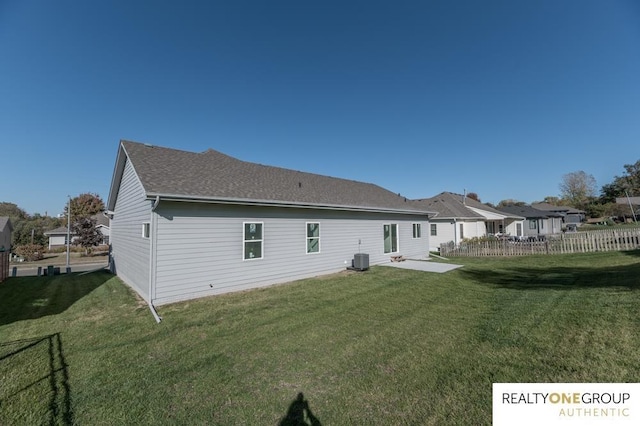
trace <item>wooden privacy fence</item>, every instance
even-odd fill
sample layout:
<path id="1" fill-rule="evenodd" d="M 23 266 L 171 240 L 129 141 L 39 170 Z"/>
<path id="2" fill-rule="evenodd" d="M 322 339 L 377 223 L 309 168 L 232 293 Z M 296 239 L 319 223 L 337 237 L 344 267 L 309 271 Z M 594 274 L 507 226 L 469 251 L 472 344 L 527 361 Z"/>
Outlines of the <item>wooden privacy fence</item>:
<path id="1" fill-rule="evenodd" d="M 601 230 L 575 233 L 552 236 L 546 236 L 545 240 L 531 241 L 515 241 L 503 239 L 463 242 L 456 247 L 453 242 L 442 244 L 440 248 L 440 255 L 447 257 L 463 256 L 470 257 L 497 256 L 518 256 L 534 254 L 582 253 L 604 251 L 618 251 L 640 249 L 640 228 L 626 230 Z"/>
<path id="2" fill-rule="evenodd" d="M 0 282 L 2 282 L 9 277 L 9 266 L 10 252 L 8 251 L 2 251 L 4 252 L 0 252 Z"/>

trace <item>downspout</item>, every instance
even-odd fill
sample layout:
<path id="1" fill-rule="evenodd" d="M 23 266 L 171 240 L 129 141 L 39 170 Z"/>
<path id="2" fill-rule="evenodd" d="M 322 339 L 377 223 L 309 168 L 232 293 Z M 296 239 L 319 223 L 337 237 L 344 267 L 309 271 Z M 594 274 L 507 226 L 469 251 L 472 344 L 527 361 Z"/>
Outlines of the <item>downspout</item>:
<path id="1" fill-rule="evenodd" d="M 458 240 L 457 219 L 455 218 L 453 219 L 454 231 L 454 241 L 456 248 L 458 245 Z"/>
<path id="2" fill-rule="evenodd" d="M 150 246 L 149 279 L 149 302 L 148 304 L 152 314 L 157 323 L 160 323 L 162 319 L 158 314 L 153 304 L 153 300 L 154 264 L 154 257 L 155 244 L 154 244 L 156 236 L 155 228 L 156 223 L 155 216 L 155 211 L 158 206 L 160 201 L 160 197 L 156 195 L 156 198 L 152 205 L 151 213 L 150 234 Z"/>

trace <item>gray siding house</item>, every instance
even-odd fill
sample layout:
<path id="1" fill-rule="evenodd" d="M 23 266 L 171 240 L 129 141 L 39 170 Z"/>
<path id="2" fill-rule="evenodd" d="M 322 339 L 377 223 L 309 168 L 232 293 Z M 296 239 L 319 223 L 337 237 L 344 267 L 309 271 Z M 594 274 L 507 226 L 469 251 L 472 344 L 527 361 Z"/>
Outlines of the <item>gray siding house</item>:
<path id="1" fill-rule="evenodd" d="M 552 211 L 542 211 L 527 205 L 521 206 L 512 205 L 502 207 L 497 209 L 508 214 L 518 215 L 526 218 L 524 229 L 524 236 L 535 237 L 546 235 L 560 234 L 562 231 L 562 225 L 563 215 Z"/>
<path id="2" fill-rule="evenodd" d="M 558 214 L 562 215 L 563 224 L 574 224 L 579 225 L 586 220 L 586 212 L 581 210 L 576 209 L 571 207 L 563 206 L 557 206 L 544 202 L 539 203 L 532 203 L 531 206 L 536 209 L 548 212 L 558 213 Z"/>
<path id="3" fill-rule="evenodd" d="M 371 265 L 388 262 L 393 255 L 426 259 L 429 246 L 429 212 L 402 197 L 376 185 L 241 161 L 213 150 L 196 153 L 128 141 L 120 141 L 107 207 L 110 218 L 111 270 L 135 290 L 152 306 L 222 293 L 265 286 L 345 270 L 356 253 L 368 253 Z"/>

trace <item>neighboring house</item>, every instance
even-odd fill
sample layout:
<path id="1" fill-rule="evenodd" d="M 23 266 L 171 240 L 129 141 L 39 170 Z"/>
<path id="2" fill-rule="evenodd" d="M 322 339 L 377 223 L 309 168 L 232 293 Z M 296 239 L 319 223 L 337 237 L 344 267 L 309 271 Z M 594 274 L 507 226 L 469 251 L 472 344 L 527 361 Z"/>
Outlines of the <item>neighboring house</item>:
<path id="1" fill-rule="evenodd" d="M 541 203 L 532 203 L 531 206 L 532 207 L 539 210 L 561 214 L 563 217 L 563 224 L 573 224 L 578 225 L 582 223 L 586 220 L 586 212 L 581 210 L 566 206 L 557 206 L 545 202 Z"/>
<path id="2" fill-rule="evenodd" d="M 91 217 L 96 220 L 96 229 L 102 234 L 103 238 L 102 245 L 108 245 L 110 241 L 110 233 L 109 218 L 102 213 L 97 214 Z"/>
<path id="3" fill-rule="evenodd" d="M 246 162 L 212 150 L 196 153 L 126 141 L 120 141 L 107 207 L 111 220 L 111 269 L 150 304 L 157 305 L 210 295 L 259 287 L 340 271 L 350 266 L 355 253 L 367 253 L 371 265 L 390 261 L 391 256 L 427 258 L 429 246 L 429 212 L 404 198 L 376 185 Z"/>
<path id="4" fill-rule="evenodd" d="M 524 236 L 538 237 L 544 235 L 560 234 L 562 231 L 562 223 L 563 215 L 555 212 L 538 210 L 530 206 L 519 206 L 514 205 L 510 206 L 505 206 L 497 209 L 508 214 L 517 215 L 525 218 L 524 229 Z"/>
<path id="5" fill-rule="evenodd" d="M 67 236 L 67 227 L 62 226 L 49 231 L 44 232 L 44 235 L 48 237 L 48 248 L 53 249 L 66 246 Z M 96 220 L 96 228 L 103 236 L 103 240 L 102 244 L 109 244 L 110 233 L 109 220 L 104 214 L 100 213 L 90 217 Z M 71 240 L 72 244 L 78 238 L 72 230 L 71 235 Z"/>
<path id="6" fill-rule="evenodd" d="M 413 201 L 426 210 L 435 211 L 436 215 L 430 218 L 430 228 L 429 232 L 430 251 L 438 250 L 442 243 L 454 242 L 457 246 L 464 239 L 500 234 L 505 234 L 519 236 L 523 235 L 523 224 L 524 218 L 520 216 L 503 212 L 463 195 L 449 192 L 443 192 L 431 198 Z"/>
<path id="7" fill-rule="evenodd" d="M 67 242 L 67 238 L 68 232 L 67 227 L 60 227 L 44 232 L 44 236 L 48 237 L 48 248 L 49 250 L 61 247 L 65 247 Z M 71 231 L 71 242 L 77 239 L 77 236 Z"/>
<path id="8" fill-rule="evenodd" d="M 11 241 L 13 228 L 9 217 L 0 217 L 0 253 L 5 251 L 10 252 L 11 248 Z"/>

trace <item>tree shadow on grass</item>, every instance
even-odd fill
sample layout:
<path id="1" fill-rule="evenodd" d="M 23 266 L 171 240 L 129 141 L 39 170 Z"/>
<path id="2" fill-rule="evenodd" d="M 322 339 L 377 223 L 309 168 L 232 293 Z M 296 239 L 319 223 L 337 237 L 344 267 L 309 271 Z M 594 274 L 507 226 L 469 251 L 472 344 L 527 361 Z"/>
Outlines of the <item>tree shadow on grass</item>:
<path id="1" fill-rule="evenodd" d="M 0 326 L 23 320 L 35 319 L 64 312 L 77 301 L 99 287 L 114 276 L 104 270 L 89 274 L 69 274 L 40 277 L 23 277 L 11 278 L 0 284 Z"/>
<path id="2" fill-rule="evenodd" d="M 635 264 L 610 267 L 595 268 L 573 267 L 569 266 L 563 267 L 541 268 L 512 268 L 508 270 L 466 269 L 461 269 L 459 273 L 479 283 L 511 289 L 524 290 L 548 289 L 561 290 L 572 290 L 588 288 L 614 288 L 630 290 L 640 290 L 640 263 Z"/>
<path id="3" fill-rule="evenodd" d="M 623 251 L 622 253 L 629 256 L 636 257 L 640 257 L 640 250 L 630 250 L 628 251 Z"/>
<path id="4" fill-rule="evenodd" d="M 74 424 L 74 416 L 71 403 L 71 391 L 69 380 L 68 366 L 65 358 L 60 332 L 45 336 L 4 342 L 0 342 L 0 370 L 3 376 L 13 379 L 0 388 L 0 410 L 13 403 L 18 404 L 25 399 L 33 401 L 24 409 L 33 412 L 41 411 L 46 414 L 46 418 L 41 419 L 40 424 L 57 424 L 70 425 Z"/>

